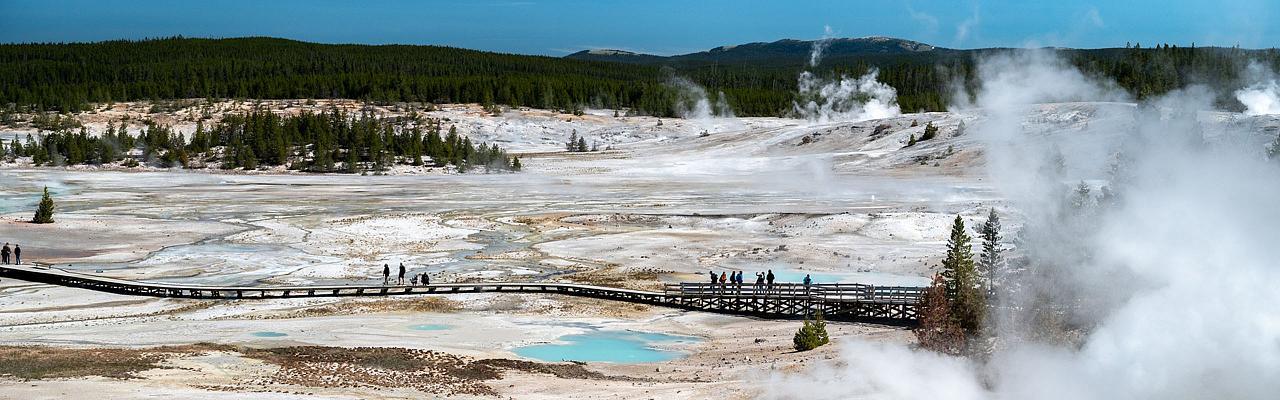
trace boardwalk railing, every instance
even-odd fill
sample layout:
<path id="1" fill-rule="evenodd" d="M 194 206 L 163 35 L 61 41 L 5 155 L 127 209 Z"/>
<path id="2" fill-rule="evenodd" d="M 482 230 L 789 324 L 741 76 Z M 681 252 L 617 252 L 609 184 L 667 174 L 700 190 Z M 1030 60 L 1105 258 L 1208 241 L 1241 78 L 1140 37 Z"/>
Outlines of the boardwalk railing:
<path id="1" fill-rule="evenodd" d="M 775 283 L 771 285 L 702 283 L 666 284 L 664 292 L 687 308 L 759 315 L 808 315 L 820 309 L 828 319 L 912 320 L 916 318 L 918 305 L 922 302 L 925 288 L 914 287 L 880 286 L 860 284 L 819 284 Z"/>
<path id="2" fill-rule="evenodd" d="M 712 312 L 752 315 L 775 318 L 796 318 L 821 310 L 827 318 L 835 320 L 862 320 L 893 323 L 909 323 L 915 319 L 925 289 L 913 287 L 890 287 L 856 284 L 813 284 L 776 283 L 772 285 L 691 283 L 666 284 L 662 292 L 656 292 L 567 283 L 538 282 L 447 283 L 415 286 L 395 285 L 245 286 L 213 286 L 135 281 L 85 274 L 53 268 L 23 265 L 0 265 L 0 276 L 34 282 L 81 288 L 126 295 L 202 299 L 251 299 L 317 297 L 372 296 L 472 293 L 547 293 L 604 299 Z"/>

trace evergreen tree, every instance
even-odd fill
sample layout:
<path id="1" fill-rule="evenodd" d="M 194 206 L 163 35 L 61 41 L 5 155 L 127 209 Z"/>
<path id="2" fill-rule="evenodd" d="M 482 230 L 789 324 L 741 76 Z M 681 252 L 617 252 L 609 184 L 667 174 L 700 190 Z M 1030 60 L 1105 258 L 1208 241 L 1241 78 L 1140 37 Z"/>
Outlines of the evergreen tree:
<path id="1" fill-rule="evenodd" d="M 1070 203 L 1074 210 L 1080 211 L 1085 209 L 1092 205 L 1093 199 L 1090 186 L 1086 182 L 1081 181 L 1072 193 Z"/>
<path id="2" fill-rule="evenodd" d="M 963 219 L 957 214 L 953 224 L 946 256 L 942 264 L 943 270 L 942 275 L 946 282 L 946 294 L 951 307 L 949 317 L 970 337 L 976 336 L 983 326 L 986 310 L 985 288 L 981 285 L 973 258 L 970 238 L 965 229 Z"/>
<path id="3" fill-rule="evenodd" d="M 45 187 L 41 201 L 39 202 L 37 210 L 32 220 L 33 223 L 45 224 L 46 223 L 53 223 L 53 213 L 55 209 L 55 206 L 47 187 Z"/>
<path id="4" fill-rule="evenodd" d="M 922 135 L 919 140 L 924 141 L 934 139 L 937 133 L 938 128 L 930 122 L 928 122 L 925 127 Z"/>
<path id="5" fill-rule="evenodd" d="M 517 157 L 513 157 L 511 168 L 512 171 L 519 171 L 522 169 L 522 165 L 519 158 Z"/>
<path id="6" fill-rule="evenodd" d="M 580 152 L 587 152 L 588 150 L 587 144 L 584 137 L 579 137 L 578 140 L 575 151 Z"/>
<path id="7" fill-rule="evenodd" d="M 906 147 L 911 147 L 917 144 L 917 140 L 914 134 L 911 134 L 907 143 Z"/>
<path id="8" fill-rule="evenodd" d="M 990 285 L 1002 272 L 1004 262 L 1003 249 L 1001 243 L 1000 222 L 997 212 L 992 207 L 987 219 L 980 229 L 980 234 L 982 238 L 982 247 L 978 264 L 978 274 L 984 285 Z"/>
<path id="9" fill-rule="evenodd" d="M 577 145 L 579 140 L 578 136 L 576 130 L 572 130 L 571 135 L 566 143 L 566 151 L 571 152 L 576 152 L 578 147 Z"/>
<path id="10" fill-rule="evenodd" d="M 798 351 L 808 351 L 829 343 L 830 339 L 825 327 L 825 321 L 820 309 L 813 314 L 813 320 L 806 316 L 801 327 L 797 332 L 793 338 L 793 346 Z"/>

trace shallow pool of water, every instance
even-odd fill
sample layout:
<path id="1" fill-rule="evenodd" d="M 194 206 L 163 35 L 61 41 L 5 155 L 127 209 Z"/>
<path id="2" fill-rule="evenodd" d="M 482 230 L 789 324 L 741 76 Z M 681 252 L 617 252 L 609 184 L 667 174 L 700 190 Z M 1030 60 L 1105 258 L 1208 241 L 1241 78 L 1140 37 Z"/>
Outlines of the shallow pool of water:
<path id="1" fill-rule="evenodd" d="M 257 337 L 271 338 L 276 337 L 280 337 L 287 336 L 287 334 L 278 332 L 266 331 L 255 332 L 251 333 L 252 336 Z"/>
<path id="2" fill-rule="evenodd" d="M 559 338 L 560 343 L 540 344 L 516 348 L 513 352 L 523 357 L 552 362 L 569 361 L 625 363 L 646 363 L 666 361 L 683 357 L 683 352 L 658 349 L 651 346 L 659 343 L 674 344 L 699 342 L 698 338 L 654 333 L 627 331 L 594 331 L 588 333 L 563 336 Z"/>
<path id="3" fill-rule="evenodd" d="M 420 324 L 408 326 L 412 330 L 425 331 L 433 331 L 448 330 L 453 328 L 448 325 L 440 324 Z"/>

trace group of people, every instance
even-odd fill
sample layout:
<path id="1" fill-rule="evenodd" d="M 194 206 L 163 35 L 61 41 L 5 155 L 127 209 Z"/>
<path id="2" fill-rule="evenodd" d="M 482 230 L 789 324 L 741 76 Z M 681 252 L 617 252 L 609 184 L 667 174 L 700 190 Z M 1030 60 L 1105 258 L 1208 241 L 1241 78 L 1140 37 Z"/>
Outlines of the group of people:
<path id="1" fill-rule="evenodd" d="M 743 271 L 723 272 L 717 275 L 712 269 L 709 274 L 712 285 L 718 283 L 722 285 L 729 284 L 734 284 L 739 285 L 744 284 Z M 757 272 L 755 285 L 762 285 L 767 284 L 771 286 L 775 278 L 773 273 L 770 269 L 767 274 Z"/>
<path id="2" fill-rule="evenodd" d="M 743 271 L 723 272 L 717 274 L 711 269 L 709 276 L 712 284 L 719 284 L 723 287 L 727 284 L 734 284 L 740 286 L 744 283 Z M 766 272 L 756 272 L 756 278 L 755 285 L 760 286 L 764 286 L 767 288 L 772 288 L 775 281 L 775 275 L 771 269 Z M 810 275 L 806 274 L 803 280 L 803 285 L 807 287 L 813 283 Z"/>
<path id="3" fill-rule="evenodd" d="M 21 264 L 21 248 L 16 244 L 14 244 L 11 250 L 10 244 L 6 242 L 0 252 L 0 258 L 4 264 L 11 264 L 11 256 L 13 261 L 12 264 Z"/>
<path id="4" fill-rule="evenodd" d="M 430 276 L 425 272 L 411 276 L 411 285 L 418 286 L 420 282 L 422 285 L 430 285 Z M 399 285 L 404 285 L 405 282 L 406 268 L 404 264 L 400 262 L 396 284 Z M 388 264 L 384 263 L 384 267 L 382 273 L 384 277 L 384 285 L 390 284 L 390 274 L 391 270 Z"/>

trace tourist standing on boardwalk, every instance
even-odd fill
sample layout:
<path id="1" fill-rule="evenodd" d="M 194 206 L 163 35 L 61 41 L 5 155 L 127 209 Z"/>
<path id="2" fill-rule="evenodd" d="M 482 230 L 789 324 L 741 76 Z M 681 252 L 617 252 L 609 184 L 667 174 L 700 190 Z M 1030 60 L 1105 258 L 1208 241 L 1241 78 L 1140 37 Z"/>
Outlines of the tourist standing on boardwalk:
<path id="1" fill-rule="evenodd" d="M 425 272 L 421 274 L 422 277 L 421 282 L 425 285 L 430 285 L 430 279 L 428 273 Z"/>
<path id="2" fill-rule="evenodd" d="M 400 263 L 399 266 L 398 275 L 398 279 L 397 284 L 399 285 L 403 285 L 406 271 L 405 267 L 403 263 Z"/>
<path id="3" fill-rule="evenodd" d="M 764 285 L 765 281 L 764 273 L 760 272 L 757 272 L 756 275 L 757 279 L 756 280 L 755 285 Z"/>
<path id="4" fill-rule="evenodd" d="M 803 280 L 803 286 L 804 284 L 806 295 L 809 291 L 809 288 L 812 282 L 811 278 L 809 274 L 806 274 L 806 275 Z"/>
<path id="5" fill-rule="evenodd" d="M 388 284 L 389 282 L 390 269 L 388 264 L 384 263 L 383 275 L 384 277 L 384 285 Z"/>
<path id="6" fill-rule="evenodd" d="M 8 243 L 6 242 L 3 247 L 0 251 L 0 258 L 4 264 L 9 264 L 10 254 L 11 256 L 11 250 Z"/>
<path id="7" fill-rule="evenodd" d="M 714 273 L 714 271 L 709 271 L 711 282 L 713 284 L 717 283 L 718 279 L 717 274 Z"/>
<path id="8" fill-rule="evenodd" d="M 15 244 L 13 249 L 14 261 L 15 264 L 21 264 L 21 250 L 19 245 Z"/>
<path id="9" fill-rule="evenodd" d="M 767 271 L 766 278 L 767 286 L 767 290 L 772 290 L 775 278 L 775 276 L 771 269 Z"/>

